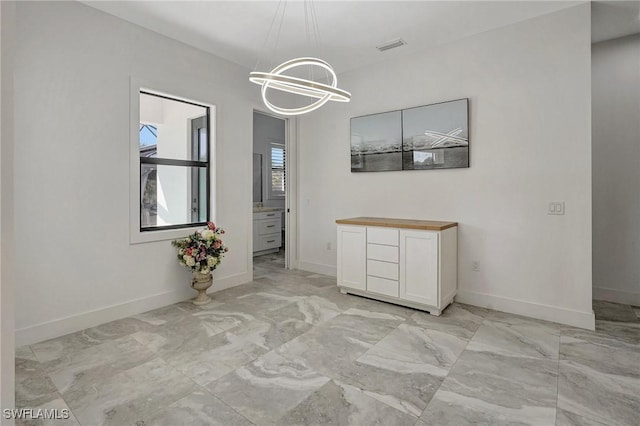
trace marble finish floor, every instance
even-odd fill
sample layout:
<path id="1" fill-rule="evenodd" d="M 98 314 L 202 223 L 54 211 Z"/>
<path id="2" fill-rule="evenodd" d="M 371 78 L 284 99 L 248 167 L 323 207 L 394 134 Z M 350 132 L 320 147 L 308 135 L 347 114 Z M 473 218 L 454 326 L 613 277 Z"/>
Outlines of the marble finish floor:
<path id="1" fill-rule="evenodd" d="M 640 309 L 594 300 L 598 326 L 593 332 L 455 303 L 438 318 L 423 312 L 339 293 L 334 278 L 306 272 L 284 270 L 276 255 L 256 263 L 256 279 L 252 283 L 215 293 L 213 303 L 198 308 L 187 301 L 16 350 L 16 397 L 18 408 L 69 408 L 72 414 L 70 420 L 51 422 L 56 425 L 359 425 L 382 425 L 639 425 L 640 413 Z"/>

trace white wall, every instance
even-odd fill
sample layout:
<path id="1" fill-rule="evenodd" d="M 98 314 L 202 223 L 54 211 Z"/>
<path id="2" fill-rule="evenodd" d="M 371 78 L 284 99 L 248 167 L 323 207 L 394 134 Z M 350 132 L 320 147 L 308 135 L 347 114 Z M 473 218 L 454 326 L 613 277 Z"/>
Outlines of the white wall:
<path id="1" fill-rule="evenodd" d="M 301 268 L 335 274 L 336 256 L 335 219 L 356 216 L 375 216 L 459 221 L 459 301 L 591 328 L 594 322 L 591 306 L 591 152 L 590 67 L 590 6 L 586 4 L 430 49 L 414 56 L 339 75 L 339 86 L 353 93 L 349 104 L 331 104 L 300 119 L 300 160 L 299 251 Z M 470 97 L 470 169 L 366 173 L 350 173 L 350 117 L 462 98 Z M 547 216 L 548 201 L 566 201 L 566 216 Z M 472 272 L 471 263 L 479 260 L 481 272 Z"/>
<path id="2" fill-rule="evenodd" d="M 14 26 L 15 2 L 0 2 L 0 125 L 0 286 L 0 408 L 15 408 L 15 393 L 14 389 L 15 375 L 15 367 L 14 356 L 15 349 L 14 332 L 14 294 L 13 261 L 14 236 L 13 191 L 14 107 L 13 67 L 14 51 Z M 6 419 L 2 416 L 1 425 L 14 425 L 14 420 Z"/>
<path id="3" fill-rule="evenodd" d="M 592 45 L 592 57 L 593 183 L 593 298 L 625 303 L 640 304 L 640 166 L 640 53 L 640 35 L 635 35 Z"/>
<path id="4" fill-rule="evenodd" d="M 275 198 L 269 198 L 270 174 L 270 143 L 280 141 L 283 145 L 285 142 L 285 120 L 259 113 L 254 112 L 253 119 L 253 152 L 262 155 L 262 184 L 263 206 L 285 208 L 285 197 Z"/>
<path id="5" fill-rule="evenodd" d="M 17 338 L 20 344 L 37 341 L 191 297 L 193 292 L 189 287 L 189 271 L 176 264 L 174 250 L 168 241 L 129 245 L 129 131 L 130 76 L 159 83 L 166 92 L 184 96 L 217 106 L 216 223 L 227 229 L 226 241 L 230 251 L 215 275 L 214 289 L 251 281 L 250 261 L 252 114 L 258 95 L 247 82 L 247 71 L 231 63 L 76 2 L 20 2 L 17 6 L 15 104 L 16 121 L 15 178 L 16 248 L 15 271 L 21 284 L 16 288 L 16 316 Z"/>

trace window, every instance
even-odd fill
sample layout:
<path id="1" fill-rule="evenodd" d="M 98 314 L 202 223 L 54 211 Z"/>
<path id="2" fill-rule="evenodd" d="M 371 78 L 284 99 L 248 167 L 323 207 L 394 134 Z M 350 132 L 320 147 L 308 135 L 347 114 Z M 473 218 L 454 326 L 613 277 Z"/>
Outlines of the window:
<path id="1" fill-rule="evenodd" d="M 139 215 L 140 219 L 139 232 L 184 228 L 203 225 L 209 220 L 210 168 L 209 143 L 210 107 L 153 93 L 140 91 L 140 109 L 138 150 L 140 186 Z"/>
<path id="2" fill-rule="evenodd" d="M 285 151 L 285 145 L 271 142 L 270 147 L 270 154 L 271 164 L 270 171 L 271 175 L 270 184 L 270 193 L 271 197 L 284 197 L 285 195 L 286 182 L 285 163 L 286 156 Z"/>

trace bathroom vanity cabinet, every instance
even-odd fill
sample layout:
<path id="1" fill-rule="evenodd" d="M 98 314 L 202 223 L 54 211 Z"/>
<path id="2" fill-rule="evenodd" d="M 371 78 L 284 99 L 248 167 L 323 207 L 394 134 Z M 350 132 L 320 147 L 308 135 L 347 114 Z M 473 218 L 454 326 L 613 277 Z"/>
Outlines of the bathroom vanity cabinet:
<path id="1" fill-rule="evenodd" d="M 278 209 L 272 209 L 272 210 L 253 213 L 253 250 L 254 256 L 257 255 L 278 252 L 282 244 L 282 210 Z"/>

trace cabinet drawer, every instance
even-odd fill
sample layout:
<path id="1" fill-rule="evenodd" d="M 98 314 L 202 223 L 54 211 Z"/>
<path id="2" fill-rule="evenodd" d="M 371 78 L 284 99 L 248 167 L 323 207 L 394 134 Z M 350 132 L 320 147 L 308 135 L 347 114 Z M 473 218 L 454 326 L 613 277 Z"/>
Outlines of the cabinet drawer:
<path id="1" fill-rule="evenodd" d="M 387 245 L 398 246 L 399 242 L 399 233 L 397 229 L 377 227 L 367 227 L 367 242 L 371 243 Z"/>
<path id="2" fill-rule="evenodd" d="M 264 250 L 281 247 L 281 233 L 279 232 L 276 234 L 264 235 L 260 236 L 261 242 L 261 250 Z"/>
<path id="3" fill-rule="evenodd" d="M 282 211 L 274 211 L 272 212 L 261 212 L 253 213 L 253 218 L 254 220 L 273 219 L 280 219 L 282 214 Z"/>
<path id="4" fill-rule="evenodd" d="M 374 244 L 367 244 L 367 259 L 377 260 L 389 262 L 398 263 L 399 256 L 398 247 Z"/>
<path id="5" fill-rule="evenodd" d="M 280 219 L 272 219 L 270 220 L 263 220 L 258 222 L 259 228 L 259 234 L 261 235 L 272 234 L 281 231 Z"/>
<path id="6" fill-rule="evenodd" d="M 399 272 L 397 263 L 383 262 L 375 260 L 367 260 L 367 275 L 394 280 L 398 280 L 398 276 Z"/>
<path id="7" fill-rule="evenodd" d="M 376 277 L 371 276 L 367 276 L 367 291 L 393 297 L 399 297 L 399 285 L 398 281 L 392 280 Z"/>

